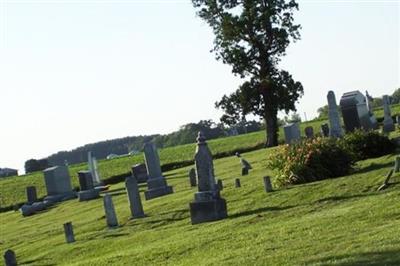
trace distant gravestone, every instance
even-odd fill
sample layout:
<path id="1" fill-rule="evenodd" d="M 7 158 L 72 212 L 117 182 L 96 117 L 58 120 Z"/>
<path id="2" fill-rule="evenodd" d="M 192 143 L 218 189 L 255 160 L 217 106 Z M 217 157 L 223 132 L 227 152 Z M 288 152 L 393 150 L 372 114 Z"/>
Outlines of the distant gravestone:
<path id="1" fill-rule="evenodd" d="M 6 266 L 16 266 L 17 264 L 16 256 L 14 251 L 10 249 L 5 252 L 3 258 L 4 256 L 4 261 Z"/>
<path id="2" fill-rule="evenodd" d="M 396 173 L 400 172 L 400 156 L 396 156 L 395 160 L 394 173 Z"/>
<path id="3" fill-rule="evenodd" d="M 313 127 L 309 126 L 305 128 L 305 134 L 306 138 L 310 139 L 313 138 L 314 138 L 314 131 Z"/>
<path id="4" fill-rule="evenodd" d="M 269 176 L 264 176 L 263 178 L 265 191 L 268 192 L 272 192 L 273 190 L 270 178 Z"/>
<path id="5" fill-rule="evenodd" d="M 323 137 L 327 137 L 329 136 L 329 132 L 330 128 L 329 130 L 329 125 L 325 123 L 326 124 L 322 124 L 321 127 L 321 128 L 320 132 Z"/>
<path id="6" fill-rule="evenodd" d="M 341 127 L 340 118 L 336 101 L 335 95 L 333 91 L 329 91 L 327 96 L 328 104 L 328 115 L 330 127 L 330 131 L 329 136 L 338 138 L 343 136 L 342 128 Z"/>
<path id="7" fill-rule="evenodd" d="M 82 191 L 92 189 L 94 188 L 93 180 L 92 175 L 90 171 L 79 171 L 78 173 L 78 177 L 80 186 L 80 190 Z"/>
<path id="8" fill-rule="evenodd" d="M 190 185 L 191 187 L 195 187 L 197 186 L 196 173 L 194 168 L 191 168 L 189 172 L 189 177 Z"/>
<path id="9" fill-rule="evenodd" d="M 203 134 L 200 131 L 197 138 L 197 146 L 195 156 L 195 163 L 198 182 L 198 192 L 195 192 L 194 201 L 189 204 L 191 219 L 191 223 L 195 224 L 212 221 L 223 219 L 227 217 L 227 212 L 226 201 L 220 195 L 220 191 L 215 181 L 214 171 L 214 167 L 211 153 L 207 145 L 206 140 Z"/>
<path id="10" fill-rule="evenodd" d="M 92 178 L 94 186 L 99 186 L 102 184 L 100 176 L 98 169 L 97 161 L 95 157 L 93 157 L 91 151 L 89 151 L 88 154 L 88 164 L 89 170 L 91 173 Z"/>
<path id="11" fill-rule="evenodd" d="M 235 181 L 235 187 L 237 188 L 241 187 L 241 183 L 239 178 L 236 178 Z"/>
<path id="12" fill-rule="evenodd" d="M 127 191 L 131 214 L 131 218 L 141 218 L 145 216 L 140 196 L 139 190 L 138 183 L 135 177 L 131 176 L 126 178 L 125 183 L 126 189 Z"/>
<path id="13" fill-rule="evenodd" d="M 223 189 L 223 181 L 220 179 L 218 179 L 217 182 L 217 186 L 220 191 L 224 190 Z"/>
<path id="14" fill-rule="evenodd" d="M 286 125 L 283 127 L 285 136 L 285 140 L 287 144 L 292 144 L 297 141 L 300 140 L 301 136 L 300 129 L 298 123 L 294 123 Z"/>
<path id="15" fill-rule="evenodd" d="M 32 204 L 37 201 L 37 194 L 36 187 L 34 186 L 29 186 L 27 187 L 26 188 L 27 202 L 28 204 Z"/>
<path id="16" fill-rule="evenodd" d="M 45 200 L 54 201 L 60 201 L 75 198 L 76 196 L 75 192 L 73 192 L 71 183 L 71 179 L 68 170 L 68 166 L 53 166 L 55 167 L 48 168 L 43 171 L 47 193 Z"/>
<path id="17" fill-rule="evenodd" d="M 132 172 L 136 179 L 138 183 L 144 183 L 148 181 L 148 177 L 146 165 L 142 163 L 143 164 L 137 164 L 132 167 Z"/>
<path id="18" fill-rule="evenodd" d="M 154 143 L 145 143 L 144 148 L 145 160 L 148 173 L 148 179 L 147 183 L 148 189 L 145 193 L 145 199 L 148 200 L 166 195 L 173 193 L 173 188 L 167 185 L 166 179 L 162 175 L 160 164 L 159 156 L 156 147 Z"/>
<path id="19" fill-rule="evenodd" d="M 241 157 L 240 153 L 238 152 L 237 151 L 235 155 L 239 158 L 240 158 L 240 162 L 242 169 L 242 176 L 248 175 L 250 169 L 252 169 L 252 167 L 248 161 Z"/>
<path id="20" fill-rule="evenodd" d="M 384 95 L 382 98 L 383 102 L 384 115 L 383 128 L 383 132 L 387 133 L 391 132 L 395 130 L 395 128 L 393 120 L 391 116 L 390 104 L 390 100 L 388 95 Z"/>
<path id="21" fill-rule="evenodd" d="M 107 226 L 110 227 L 114 227 L 118 226 L 118 222 L 115 210 L 112 199 L 112 197 L 110 194 L 106 194 L 103 199 L 104 208 L 105 212 Z"/>
<path id="22" fill-rule="evenodd" d="M 71 243 L 75 242 L 74 234 L 73 229 L 73 227 L 71 222 L 68 222 L 63 225 L 64 229 L 65 236 L 66 242 L 67 243 Z"/>
<path id="23" fill-rule="evenodd" d="M 369 110 L 367 106 L 367 100 L 365 96 L 361 92 L 357 91 L 352 91 L 343 94 L 340 101 L 340 105 L 342 113 L 344 124 L 347 132 L 352 132 L 356 129 L 361 129 L 368 130 L 373 129 L 375 125 L 373 125 L 373 119 L 371 119 L 371 115 Z"/>

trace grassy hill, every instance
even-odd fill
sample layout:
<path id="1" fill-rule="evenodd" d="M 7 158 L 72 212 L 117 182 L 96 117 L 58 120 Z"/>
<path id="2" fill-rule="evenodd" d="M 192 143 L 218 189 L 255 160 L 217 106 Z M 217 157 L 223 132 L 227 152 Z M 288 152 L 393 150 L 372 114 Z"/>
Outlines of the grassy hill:
<path id="1" fill-rule="evenodd" d="M 245 265 L 400 265 L 400 218 L 399 213 L 400 191 L 400 174 L 393 176 L 394 185 L 382 192 L 375 191 L 383 181 L 385 175 L 393 165 L 394 155 L 359 162 L 356 170 L 351 176 L 280 189 L 268 194 L 263 191 L 262 176 L 273 173 L 265 167 L 267 155 L 275 149 L 264 149 L 243 154 L 245 158 L 252 163 L 254 170 L 247 176 L 241 178 L 242 188 L 234 188 L 234 179 L 240 176 L 240 164 L 235 156 L 214 160 L 216 176 L 224 181 L 222 195 L 227 201 L 229 218 L 220 221 L 191 226 L 188 206 L 196 189 L 190 188 L 187 174 L 189 167 L 179 168 L 165 173 L 169 183 L 174 187 L 174 194 L 148 201 L 143 201 L 146 218 L 129 221 L 129 208 L 123 183 L 112 185 L 113 198 L 120 225 L 118 229 L 106 229 L 102 199 L 82 203 L 72 200 L 61 204 L 49 210 L 34 216 L 23 218 L 19 212 L 0 213 L 0 253 L 11 247 L 16 253 L 18 261 L 30 265 L 188 265 L 219 265 L 223 264 Z M 77 242 L 70 244 L 65 243 L 62 224 L 72 220 Z"/>

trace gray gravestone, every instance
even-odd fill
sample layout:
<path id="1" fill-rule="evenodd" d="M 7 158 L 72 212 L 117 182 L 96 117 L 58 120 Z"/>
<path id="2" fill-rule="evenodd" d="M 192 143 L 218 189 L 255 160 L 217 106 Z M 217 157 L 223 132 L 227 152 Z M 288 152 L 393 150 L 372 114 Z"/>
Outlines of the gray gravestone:
<path id="1" fill-rule="evenodd" d="M 47 196 L 44 200 L 55 201 L 61 201 L 73 198 L 77 197 L 76 196 L 75 192 L 73 192 L 71 183 L 71 179 L 68 170 L 68 166 L 53 166 L 55 167 L 48 168 L 43 171 L 46 187 L 47 192 Z"/>
<path id="2" fill-rule="evenodd" d="M 333 91 L 329 91 L 327 96 L 328 104 L 328 115 L 330 127 L 330 131 L 329 135 L 332 137 L 342 137 L 343 135 L 342 129 L 341 127 L 340 118 L 336 101 L 335 95 Z"/>
<path id="3" fill-rule="evenodd" d="M 34 186 L 29 186 L 27 187 L 26 188 L 27 202 L 28 204 L 32 204 L 37 201 L 37 194 L 36 187 Z"/>
<path id="4" fill-rule="evenodd" d="M 80 190 L 82 191 L 89 190 L 94 188 L 93 179 L 92 175 L 90 171 L 79 171 L 78 174 L 79 182 L 80 186 Z"/>
<path id="5" fill-rule="evenodd" d="M 112 199 L 112 197 L 110 194 L 106 194 L 103 198 L 104 210 L 105 210 L 106 222 L 108 227 L 114 227 L 118 226 L 118 222 L 115 210 Z"/>
<path id="6" fill-rule="evenodd" d="M 391 116 L 390 104 L 390 100 L 388 95 L 384 95 L 382 98 L 383 102 L 384 115 L 383 128 L 383 132 L 387 133 L 391 132 L 395 130 L 395 128 L 393 120 Z"/>
<path id="7" fill-rule="evenodd" d="M 314 132 L 313 127 L 309 126 L 305 128 L 305 134 L 306 138 L 314 138 Z"/>
<path id="8" fill-rule="evenodd" d="M 191 168 L 189 172 L 189 179 L 191 187 L 195 187 L 197 186 L 196 173 L 194 168 Z"/>
<path id="9" fill-rule="evenodd" d="M 272 192 L 273 190 L 270 178 L 269 176 L 264 176 L 263 180 L 264 182 L 264 187 L 266 192 Z"/>
<path id="10" fill-rule="evenodd" d="M 132 172 L 138 183 L 144 183 L 148 181 L 148 177 L 146 165 L 144 164 L 137 164 L 132 167 Z"/>
<path id="11" fill-rule="evenodd" d="M 64 229 L 65 236 L 66 242 L 67 243 L 71 243 L 75 242 L 74 234 L 73 229 L 73 227 L 71 222 L 68 222 L 63 225 Z"/>
<path id="12" fill-rule="evenodd" d="M 131 218 L 141 218 L 145 216 L 143 209 L 140 195 L 139 190 L 138 183 L 135 177 L 131 176 L 126 178 L 125 183 L 126 189 L 127 191 L 131 214 Z"/>
<path id="13" fill-rule="evenodd" d="M 330 128 L 329 130 L 329 125 L 325 123 L 321 125 L 321 128 L 320 132 L 323 137 L 327 137 L 329 136 L 329 132 Z"/>
<path id="14" fill-rule="evenodd" d="M 17 262 L 15 253 L 14 251 L 9 249 L 5 252 L 3 257 L 4 257 L 5 266 L 17 266 Z"/>
<path id="15" fill-rule="evenodd" d="M 367 107 L 367 100 L 365 96 L 361 92 L 357 91 L 352 91 L 343 94 L 340 101 L 340 105 L 342 113 L 344 124 L 347 132 L 352 132 L 356 129 L 360 129 L 369 130 L 374 128 L 373 121 L 370 112 Z"/>
<path id="16" fill-rule="evenodd" d="M 227 208 L 225 199 L 221 198 L 219 190 L 215 181 L 213 161 L 211 153 L 207 145 L 204 135 L 200 131 L 197 138 L 197 146 L 195 156 L 196 173 L 198 181 L 198 192 L 195 193 L 194 201 L 190 203 L 191 224 L 195 224 L 212 221 L 223 219 L 227 217 Z"/>
<path id="17" fill-rule="evenodd" d="M 158 197 L 173 193 L 172 187 L 167 185 L 167 181 L 162 175 L 158 153 L 156 147 L 154 143 L 146 143 L 144 146 L 145 160 L 148 173 L 148 179 L 147 183 L 148 189 L 145 193 L 145 199 L 148 200 Z"/>
<path id="18" fill-rule="evenodd" d="M 241 187 L 241 183 L 239 178 L 236 178 L 235 181 L 235 187 L 237 188 Z"/>
<path id="19" fill-rule="evenodd" d="M 286 125 L 283 127 L 285 136 L 285 140 L 287 144 L 292 144 L 297 141 L 300 140 L 301 136 L 300 129 L 298 123 L 294 123 Z"/>

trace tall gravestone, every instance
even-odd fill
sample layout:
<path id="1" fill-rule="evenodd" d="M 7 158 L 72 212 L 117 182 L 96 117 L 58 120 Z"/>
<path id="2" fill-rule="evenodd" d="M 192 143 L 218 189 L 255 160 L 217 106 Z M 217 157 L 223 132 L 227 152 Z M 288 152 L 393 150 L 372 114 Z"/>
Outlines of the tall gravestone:
<path id="1" fill-rule="evenodd" d="M 28 204 L 32 204 L 37 201 L 37 191 L 35 186 L 30 186 L 26 187 L 27 202 Z"/>
<path id="2" fill-rule="evenodd" d="M 141 218 L 145 216 L 143 209 L 139 191 L 138 183 L 136 177 L 132 176 L 126 178 L 125 183 L 126 189 L 127 191 L 131 214 L 131 218 Z"/>
<path id="3" fill-rule="evenodd" d="M 162 175 L 158 153 L 155 144 L 149 142 L 144 145 L 145 160 L 148 173 L 148 179 L 147 183 L 148 189 L 145 193 L 145 199 L 148 200 L 158 197 L 173 193 L 173 188 L 167 185 L 166 179 Z"/>
<path id="4" fill-rule="evenodd" d="M 61 201 L 77 197 L 76 194 L 72 189 L 71 180 L 68 170 L 68 166 L 55 166 L 46 169 L 43 171 L 47 193 L 47 197 L 45 197 L 45 200 L 52 201 Z"/>
<path id="5" fill-rule="evenodd" d="M 395 130 L 395 128 L 393 120 L 391 116 L 390 103 L 390 99 L 388 95 L 384 95 L 382 98 L 383 102 L 384 115 L 383 128 L 383 132 L 387 133 L 391 132 Z"/>
<path id="6" fill-rule="evenodd" d="M 223 219 L 227 217 L 227 210 L 226 201 L 220 195 L 220 191 L 216 183 L 212 156 L 204 136 L 200 131 L 197 138 L 197 146 L 195 156 L 195 161 L 196 173 L 198 181 L 198 192 L 195 193 L 194 197 L 194 201 L 189 204 L 191 217 L 191 223 L 195 224 L 212 221 Z"/>
<path id="7" fill-rule="evenodd" d="M 337 105 L 335 95 L 333 91 L 329 91 L 327 96 L 328 104 L 328 115 L 329 119 L 330 129 L 329 135 L 332 137 L 341 137 L 343 136 L 343 132 L 341 127 L 340 118 Z"/>
<path id="8" fill-rule="evenodd" d="M 97 186 L 101 185 L 101 179 L 98 170 L 97 161 L 95 157 L 93 157 L 91 152 L 89 150 L 88 155 L 88 161 L 89 171 L 91 172 L 93 183 L 96 187 Z"/>
<path id="9" fill-rule="evenodd" d="M 298 123 L 293 123 L 286 125 L 283 127 L 285 136 L 285 142 L 288 144 L 292 144 L 297 141 L 300 140 L 301 136 L 299 125 Z"/>
<path id="10" fill-rule="evenodd" d="M 103 203 L 105 212 L 107 226 L 110 227 L 114 227 L 118 226 L 118 222 L 114 206 L 112 199 L 112 197 L 110 194 L 106 194 L 103 199 Z"/>

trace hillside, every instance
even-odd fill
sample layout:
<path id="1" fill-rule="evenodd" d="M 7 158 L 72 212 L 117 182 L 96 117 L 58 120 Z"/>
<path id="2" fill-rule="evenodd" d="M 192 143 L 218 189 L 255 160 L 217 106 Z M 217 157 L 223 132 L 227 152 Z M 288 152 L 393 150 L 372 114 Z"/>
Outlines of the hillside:
<path id="1" fill-rule="evenodd" d="M 241 177 L 242 188 L 234 188 L 234 179 L 240 176 L 239 159 L 231 157 L 214 160 L 216 176 L 224 181 L 223 197 L 227 200 L 229 218 L 221 221 L 191 226 L 188 207 L 196 189 L 190 188 L 187 174 L 189 167 L 176 169 L 165 173 L 169 184 L 174 187 L 174 194 L 149 201 L 143 201 L 146 218 L 129 221 L 129 209 L 123 183 L 113 185 L 112 190 L 120 227 L 113 230 L 106 229 L 102 200 L 80 203 L 74 200 L 63 203 L 41 214 L 24 218 L 17 212 L 0 213 L 1 224 L 0 253 L 10 248 L 16 251 L 18 262 L 33 265 L 152 265 L 156 264 L 183 265 L 218 265 L 222 263 L 240 265 L 400 265 L 400 224 L 398 206 L 400 198 L 400 174 L 393 176 L 394 185 L 382 192 L 376 192 L 377 187 L 382 183 L 385 175 L 393 165 L 394 155 L 359 162 L 355 173 L 346 177 L 290 187 L 267 194 L 263 191 L 262 176 L 273 173 L 265 167 L 266 157 L 273 149 L 265 149 L 242 154 L 252 164 L 254 168 L 247 177 Z M 62 224 L 72 220 L 77 242 L 65 245 Z"/>

